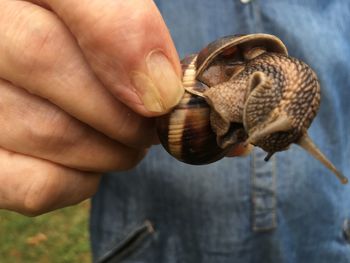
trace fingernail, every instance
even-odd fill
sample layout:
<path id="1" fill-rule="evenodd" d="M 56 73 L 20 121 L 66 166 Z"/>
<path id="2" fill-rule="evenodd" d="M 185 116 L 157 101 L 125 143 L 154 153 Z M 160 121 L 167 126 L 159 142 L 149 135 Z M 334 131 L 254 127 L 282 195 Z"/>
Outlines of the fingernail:
<path id="1" fill-rule="evenodd" d="M 138 72 L 133 72 L 131 78 L 135 88 L 146 109 L 152 112 L 163 113 L 167 112 L 178 103 L 182 96 L 184 91 L 182 84 L 173 67 L 166 57 L 162 52 L 157 50 L 150 53 L 146 58 L 146 62 L 148 73 Z"/>

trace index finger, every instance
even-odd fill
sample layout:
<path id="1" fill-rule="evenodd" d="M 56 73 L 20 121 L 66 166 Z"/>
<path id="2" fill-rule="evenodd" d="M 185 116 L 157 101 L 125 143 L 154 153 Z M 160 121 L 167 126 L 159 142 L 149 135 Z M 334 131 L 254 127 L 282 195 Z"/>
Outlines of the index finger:
<path id="1" fill-rule="evenodd" d="M 126 1 L 104 0 L 85 0 L 77 1 L 63 0 L 59 1 L 49 0 L 36 0 L 32 1 L 46 6 L 53 10 L 63 21 L 75 37 L 89 63 L 99 78 L 109 90 L 113 94 L 120 100 L 138 113 L 147 116 L 154 116 L 162 114 L 168 111 L 177 104 L 183 93 L 183 89 L 180 80 L 181 71 L 178 56 L 167 28 L 157 8 L 152 0 L 132 0 Z"/>

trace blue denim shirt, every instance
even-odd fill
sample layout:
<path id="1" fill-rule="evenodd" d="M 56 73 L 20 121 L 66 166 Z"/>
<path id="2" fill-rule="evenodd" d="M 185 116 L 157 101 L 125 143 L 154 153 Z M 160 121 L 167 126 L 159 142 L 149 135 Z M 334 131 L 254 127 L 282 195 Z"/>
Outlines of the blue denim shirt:
<path id="1" fill-rule="evenodd" d="M 105 262 L 148 263 L 198 262 L 203 263 L 269 263 L 273 262 L 324 263 L 350 263 L 350 245 L 347 240 L 350 235 L 350 185 L 343 185 L 327 170 L 314 159 L 296 146 L 285 152 L 277 153 L 267 164 L 263 160 L 265 153 L 257 149 L 247 158 L 226 158 L 213 164 L 202 166 L 193 166 L 180 163 L 166 153 L 160 145 L 151 149 L 146 158 L 132 171 L 108 174 L 104 177 L 99 190 L 92 202 L 91 221 L 90 227 L 94 259 L 105 258 Z M 170 30 L 180 56 L 195 52 L 217 38 L 231 34 L 261 32 L 273 34 L 281 38 L 288 48 L 290 55 L 306 61 L 317 73 L 321 83 L 322 95 L 320 111 L 308 132 L 319 147 L 346 176 L 350 177 L 350 0 L 253 0 L 246 5 L 237 0 L 157 0 L 157 4 Z M 109 255 L 115 255 L 114 260 L 108 261 Z"/>

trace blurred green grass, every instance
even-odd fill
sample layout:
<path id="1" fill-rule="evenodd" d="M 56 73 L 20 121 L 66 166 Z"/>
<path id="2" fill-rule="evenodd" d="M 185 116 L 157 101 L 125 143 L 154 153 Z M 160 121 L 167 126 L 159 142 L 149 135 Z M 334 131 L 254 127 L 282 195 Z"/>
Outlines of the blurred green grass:
<path id="1" fill-rule="evenodd" d="M 6 263 L 73 263 L 77 262 L 86 263 L 91 263 L 91 258 L 88 231 L 88 224 L 89 202 L 85 201 L 79 205 L 62 209 L 37 217 L 31 218 L 20 215 L 16 213 L 0 210 L 0 263 Z"/>

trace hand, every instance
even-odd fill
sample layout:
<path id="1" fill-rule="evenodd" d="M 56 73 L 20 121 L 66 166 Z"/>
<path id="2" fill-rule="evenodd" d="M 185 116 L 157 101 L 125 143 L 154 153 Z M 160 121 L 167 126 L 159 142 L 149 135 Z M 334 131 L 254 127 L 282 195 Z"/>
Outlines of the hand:
<path id="1" fill-rule="evenodd" d="M 100 177 L 98 173 L 104 171 L 129 169 L 140 161 L 155 138 L 154 124 L 151 118 L 169 111 L 181 98 L 183 91 L 179 78 L 181 71 L 177 55 L 168 31 L 152 0 L 130 0 L 126 1 L 106 0 L 50 0 L 24 1 L 0 0 L 0 110 L 1 125 L 0 148 L 0 208 L 10 209 L 27 215 L 37 215 L 62 207 L 75 204 L 91 196 L 96 191 Z"/>

